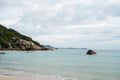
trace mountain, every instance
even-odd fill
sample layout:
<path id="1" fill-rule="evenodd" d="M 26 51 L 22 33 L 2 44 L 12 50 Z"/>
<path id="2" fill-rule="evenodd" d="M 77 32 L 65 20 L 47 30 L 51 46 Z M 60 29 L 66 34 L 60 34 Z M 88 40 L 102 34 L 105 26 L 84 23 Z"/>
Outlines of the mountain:
<path id="1" fill-rule="evenodd" d="M 43 47 L 48 48 L 56 48 L 50 45 L 46 45 Z"/>
<path id="2" fill-rule="evenodd" d="M 31 40 L 33 39 L 29 37 L 18 32 L 13 29 L 9 29 L 2 25 L 0 25 L 0 49 L 3 50 L 39 50 L 46 49 L 44 46 L 33 40 Z"/>

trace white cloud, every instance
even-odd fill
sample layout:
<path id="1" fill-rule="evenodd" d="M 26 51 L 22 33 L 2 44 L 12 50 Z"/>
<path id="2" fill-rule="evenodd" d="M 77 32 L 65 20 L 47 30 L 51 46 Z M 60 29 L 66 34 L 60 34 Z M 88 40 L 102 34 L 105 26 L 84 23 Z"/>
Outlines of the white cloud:
<path id="1" fill-rule="evenodd" d="M 116 4 L 120 3 L 120 0 L 107 0 L 111 3 L 115 4 L 118 3 Z"/>
<path id="2" fill-rule="evenodd" d="M 100 44 L 103 43 L 107 46 L 107 45 L 111 45 L 112 46 L 107 48 L 113 48 L 116 46 L 114 45 L 119 46 L 120 42 L 120 35 L 119 37 L 120 31 L 120 4 L 120 0 L 18 0 L 12 0 L 14 1 L 6 0 L 0 0 L 0 23 L 7 26 L 15 29 L 24 34 L 26 34 L 30 36 L 36 40 L 43 43 L 44 44 L 51 44 L 57 46 L 61 46 L 61 48 L 63 43 L 67 48 L 68 46 L 81 47 L 79 46 L 97 48 L 94 46 L 98 46 L 98 48 L 103 48 L 101 47 L 105 46 Z"/>
<path id="3" fill-rule="evenodd" d="M 1 22 L 0 20 L 1 24 L 8 25 L 6 26 L 14 24 L 18 21 L 14 20 L 1 20 Z"/>

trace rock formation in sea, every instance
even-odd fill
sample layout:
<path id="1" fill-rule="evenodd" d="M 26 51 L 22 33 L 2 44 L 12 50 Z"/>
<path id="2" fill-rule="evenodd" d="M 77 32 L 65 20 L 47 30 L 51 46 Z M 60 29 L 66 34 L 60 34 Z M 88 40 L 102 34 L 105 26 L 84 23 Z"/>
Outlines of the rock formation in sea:
<path id="1" fill-rule="evenodd" d="M 93 55 L 97 53 L 93 50 L 89 49 L 86 54 L 91 55 Z"/>
<path id="2" fill-rule="evenodd" d="M 33 40 L 31 40 L 33 39 L 29 37 L 22 34 L 18 32 L 13 29 L 9 29 L 2 25 L 0 25 L 0 50 L 49 50 L 49 48 L 45 48 L 44 45 L 42 45 L 39 43 Z"/>
<path id="3" fill-rule="evenodd" d="M 10 45 L 9 44 L 9 48 L 13 49 L 22 50 L 39 50 L 43 48 L 44 47 L 40 47 L 40 46 L 36 44 L 31 41 L 29 41 L 22 39 L 18 39 L 14 38 L 14 40 L 13 40 L 15 44 L 14 46 Z"/>

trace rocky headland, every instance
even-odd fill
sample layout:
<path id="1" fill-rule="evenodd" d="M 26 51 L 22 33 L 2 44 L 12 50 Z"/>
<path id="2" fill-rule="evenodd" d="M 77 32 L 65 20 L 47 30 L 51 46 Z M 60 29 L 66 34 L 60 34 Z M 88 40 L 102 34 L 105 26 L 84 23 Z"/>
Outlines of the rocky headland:
<path id="1" fill-rule="evenodd" d="M 2 25 L 0 25 L 0 50 L 53 50 L 51 48 L 47 48 L 43 45 L 39 43 L 37 41 L 31 40 L 33 39 L 29 37 L 18 32 L 13 29 L 9 29 Z"/>

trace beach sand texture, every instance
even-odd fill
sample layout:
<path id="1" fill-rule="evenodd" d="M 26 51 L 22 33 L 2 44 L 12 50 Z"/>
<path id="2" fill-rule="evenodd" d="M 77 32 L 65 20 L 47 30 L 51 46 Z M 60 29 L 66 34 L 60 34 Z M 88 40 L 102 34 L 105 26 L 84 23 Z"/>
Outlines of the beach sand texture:
<path id="1" fill-rule="evenodd" d="M 5 70 L 0 70 L 0 80 L 77 80 L 79 79 L 75 79 L 68 77 L 66 77 L 58 75 L 46 75 L 37 73 L 25 72 L 19 71 Z"/>

